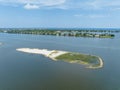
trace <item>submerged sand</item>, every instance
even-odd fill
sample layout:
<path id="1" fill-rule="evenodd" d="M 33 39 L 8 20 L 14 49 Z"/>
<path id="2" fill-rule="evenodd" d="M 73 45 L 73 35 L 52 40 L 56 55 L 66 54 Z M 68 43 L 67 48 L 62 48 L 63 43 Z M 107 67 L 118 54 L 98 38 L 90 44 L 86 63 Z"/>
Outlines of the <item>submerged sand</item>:
<path id="1" fill-rule="evenodd" d="M 28 53 L 36 54 L 40 54 L 52 59 L 52 60 L 56 60 L 57 62 L 56 57 L 57 57 L 64 54 L 68 53 L 70 52 L 65 51 L 53 50 L 41 49 L 37 49 L 23 48 L 17 48 L 19 49 L 15 49 L 18 51 Z M 99 66 L 94 67 L 90 65 L 88 68 L 94 68 L 92 69 L 98 68 L 102 68 L 103 66 L 103 61 L 100 57 L 96 56 L 99 60 Z M 76 63 L 76 61 L 71 61 L 68 63 Z M 85 64 L 84 61 L 83 64 Z M 82 63 L 81 62 L 81 64 L 82 64 Z"/>
<path id="2" fill-rule="evenodd" d="M 40 49 L 36 49 L 24 48 L 20 48 L 15 50 L 28 53 L 36 54 L 40 54 L 55 60 L 55 58 L 63 54 L 67 53 L 69 52 L 63 51 L 54 50 Z"/>

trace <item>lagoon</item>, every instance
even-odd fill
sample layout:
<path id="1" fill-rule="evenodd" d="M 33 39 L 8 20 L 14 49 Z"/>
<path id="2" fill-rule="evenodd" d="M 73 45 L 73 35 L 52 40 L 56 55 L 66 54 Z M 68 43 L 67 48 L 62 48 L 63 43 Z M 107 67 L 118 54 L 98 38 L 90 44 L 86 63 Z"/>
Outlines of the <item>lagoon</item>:
<path id="1" fill-rule="evenodd" d="M 120 34 L 116 34 L 116 37 L 112 39 L 89 38 L 85 38 L 65 37 L 50 36 L 34 35 L 12 34 L 0 33 L 0 42 L 5 44 L 0 46 L 0 70 L 1 74 L 0 75 L 0 90 L 120 90 L 120 69 L 119 71 L 120 65 L 120 59 L 119 61 L 120 55 Z M 93 70 L 84 67 L 83 65 L 73 64 L 68 63 L 60 61 L 56 62 L 49 59 L 41 55 L 37 55 L 24 53 L 16 51 L 16 48 L 22 48 L 20 47 L 33 48 L 44 48 L 52 50 L 59 50 L 77 52 L 83 53 L 87 53 L 93 55 L 97 55 L 101 57 L 104 61 L 104 67 L 100 69 L 91 69 Z"/>

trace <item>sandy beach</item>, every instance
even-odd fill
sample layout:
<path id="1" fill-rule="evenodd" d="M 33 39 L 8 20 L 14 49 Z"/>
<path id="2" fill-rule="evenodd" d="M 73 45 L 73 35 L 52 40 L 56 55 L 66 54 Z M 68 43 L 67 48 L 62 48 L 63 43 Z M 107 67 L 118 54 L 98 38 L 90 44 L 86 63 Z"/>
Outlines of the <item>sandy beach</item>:
<path id="1" fill-rule="evenodd" d="M 88 68 L 96 69 L 97 68 L 102 68 L 104 64 L 103 65 L 103 60 L 99 57 L 97 56 L 95 56 L 99 58 L 99 63 L 101 64 L 97 67 L 95 67 L 89 66 Z"/>
<path id="2" fill-rule="evenodd" d="M 99 57 L 98 57 L 100 62 L 100 66 L 98 68 L 104 67 L 103 66 L 103 60 Z"/>
<path id="3" fill-rule="evenodd" d="M 55 60 L 56 57 L 69 52 L 63 51 L 52 50 L 42 49 L 36 49 L 24 48 L 20 48 L 15 50 L 28 53 L 39 54 L 40 54 Z"/>

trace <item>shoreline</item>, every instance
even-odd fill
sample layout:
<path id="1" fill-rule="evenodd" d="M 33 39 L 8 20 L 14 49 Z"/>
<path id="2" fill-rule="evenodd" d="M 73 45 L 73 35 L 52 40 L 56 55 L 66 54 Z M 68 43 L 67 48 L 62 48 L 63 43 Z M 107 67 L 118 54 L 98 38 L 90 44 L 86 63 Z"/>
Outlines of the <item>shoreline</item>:
<path id="1" fill-rule="evenodd" d="M 15 50 L 28 53 L 36 54 L 45 55 L 43 56 L 48 57 L 52 59 L 57 60 L 55 58 L 63 54 L 67 53 L 69 52 L 63 51 L 53 50 L 41 49 L 37 49 L 23 48 L 19 48 Z"/>
<path id="2" fill-rule="evenodd" d="M 68 28 L 70 29 L 52 29 L 46 28 L 48 29 L 34 29 L 36 30 L 32 29 L 34 30 L 30 29 L 16 30 L 12 30 L 12 29 L 7 31 L 6 33 L 15 34 L 24 34 L 39 35 L 45 35 L 60 36 L 74 37 L 78 37 L 91 38 L 110 38 L 110 39 L 115 37 L 115 35 L 112 30 L 105 30 L 106 32 L 103 32 L 103 30 L 92 29 L 91 30 L 89 29 L 83 29 L 85 30 L 81 29 L 74 29 L 76 30 L 72 29 Z M 112 33 L 109 33 L 110 31 Z M 90 31 L 92 30 L 92 32 Z M 107 31 L 108 33 L 106 33 Z M 97 32 L 99 33 L 96 33 Z"/>
<path id="3" fill-rule="evenodd" d="M 49 58 L 55 61 L 59 60 L 57 59 L 56 58 L 58 57 L 65 54 L 70 53 L 66 51 L 53 50 L 41 49 L 37 49 L 23 48 L 17 48 L 19 49 L 15 49 L 18 51 L 28 53 L 37 54 L 44 55 L 44 56 Z M 88 66 L 87 68 L 95 69 L 104 67 L 103 66 L 103 61 L 99 56 L 95 56 L 95 54 L 94 56 L 98 58 L 99 62 L 99 65 L 98 66 L 94 66 L 86 62 L 82 61 L 79 62 L 82 62 L 77 64 L 89 65 Z M 75 60 L 71 61 L 68 61 L 68 63 L 77 63 L 77 61 Z M 81 54 L 84 55 L 89 55 L 87 54 Z M 63 61 L 65 61 L 64 59 Z M 93 56 L 93 55 L 92 55 L 92 56 Z"/>
<path id="4" fill-rule="evenodd" d="M 102 68 L 104 64 L 103 65 L 103 61 L 99 56 L 95 56 L 98 57 L 100 65 L 97 67 L 93 67 L 89 66 L 88 68 L 96 69 L 97 68 Z"/>

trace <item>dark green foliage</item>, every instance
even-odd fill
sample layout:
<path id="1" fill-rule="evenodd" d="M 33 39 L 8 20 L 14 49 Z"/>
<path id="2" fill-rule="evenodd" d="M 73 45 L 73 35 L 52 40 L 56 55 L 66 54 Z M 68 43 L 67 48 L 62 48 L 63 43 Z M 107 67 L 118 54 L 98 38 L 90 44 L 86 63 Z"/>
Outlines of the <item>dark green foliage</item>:
<path id="1" fill-rule="evenodd" d="M 62 55 L 61 55 L 56 58 L 58 60 L 69 61 L 67 62 L 72 61 L 81 61 L 85 63 L 95 64 L 99 63 L 99 58 L 95 56 L 88 55 L 76 53 L 67 53 Z"/>
<path id="2" fill-rule="evenodd" d="M 101 30 L 56 30 L 42 29 L 38 30 L 40 29 L 35 29 L 31 30 L 28 29 L 24 30 L 8 30 L 7 33 L 23 34 L 28 34 L 43 35 L 49 35 L 58 36 L 62 36 L 77 37 L 85 37 L 100 38 L 112 38 L 116 36 L 113 34 L 109 34 L 113 31 L 109 31 L 105 30 L 107 31 L 103 30 L 105 31 Z"/>

